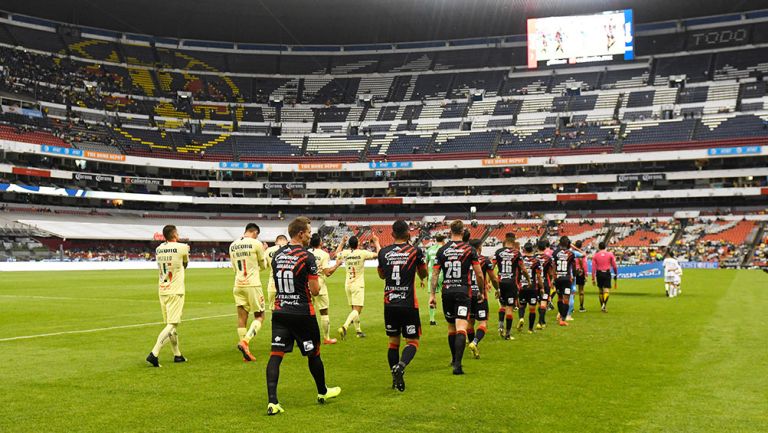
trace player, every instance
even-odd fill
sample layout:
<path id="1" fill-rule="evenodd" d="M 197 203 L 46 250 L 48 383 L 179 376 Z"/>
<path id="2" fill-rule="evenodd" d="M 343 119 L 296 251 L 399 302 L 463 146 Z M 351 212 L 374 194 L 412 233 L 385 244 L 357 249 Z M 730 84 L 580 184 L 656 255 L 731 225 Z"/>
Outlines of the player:
<path id="1" fill-rule="evenodd" d="M 436 234 L 434 238 L 434 243 L 426 250 L 426 256 L 428 269 L 432 269 L 434 267 L 436 258 L 437 251 L 445 244 L 445 235 L 441 234 Z M 437 325 L 435 318 L 436 310 L 435 306 L 429 305 L 429 318 L 431 327 Z M 440 272 L 436 288 L 436 292 L 439 293 L 442 287 L 443 276 Z M 428 289 L 432 287 L 432 283 L 433 273 L 429 272 Z"/>
<path id="2" fill-rule="evenodd" d="M 318 267 L 320 291 L 318 296 L 313 297 L 314 308 L 320 312 L 321 329 L 323 336 L 323 344 L 330 345 L 338 341 L 334 338 L 330 338 L 329 300 L 328 289 L 326 282 L 326 278 L 331 276 L 344 262 L 338 259 L 333 267 L 329 265 L 330 260 L 330 256 L 322 247 L 322 242 L 320 234 L 316 233 L 311 236 L 309 250 L 315 257 Z"/>
<path id="3" fill-rule="evenodd" d="M 534 254 L 533 244 L 528 242 L 524 245 L 522 258 L 526 271 L 528 277 L 527 284 L 523 284 L 519 293 L 518 301 L 519 307 L 518 311 L 519 319 L 517 328 L 520 332 L 524 325 L 524 318 L 527 304 L 529 313 L 528 328 L 528 333 L 532 335 L 536 321 L 536 315 L 537 305 L 539 302 L 540 294 L 543 290 L 541 264 L 539 260 Z M 517 275 L 517 284 L 520 285 L 520 274 Z"/>
<path id="4" fill-rule="evenodd" d="M 353 236 L 347 240 L 346 235 L 336 250 L 336 259 L 345 261 L 346 274 L 345 288 L 349 304 L 352 310 L 343 324 L 338 330 L 340 336 L 342 340 L 346 338 L 348 327 L 354 322 L 356 329 L 356 334 L 358 338 L 364 338 L 365 335 L 361 329 L 360 320 L 360 315 L 364 306 L 365 290 L 365 278 L 364 271 L 365 261 L 376 259 L 381 248 L 378 237 L 373 235 L 371 239 L 375 247 L 375 253 L 367 250 L 358 249 L 358 238 Z M 346 250 L 342 250 L 343 246 L 348 242 L 350 248 Z"/>
<path id="5" fill-rule="evenodd" d="M 324 403 L 329 399 L 337 397 L 341 392 L 341 387 L 326 387 L 324 366 L 320 356 L 320 332 L 310 296 L 317 296 L 319 292 L 318 270 L 315 258 L 306 248 L 311 236 L 310 220 L 305 217 L 298 217 L 289 224 L 288 231 L 291 240 L 289 244 L 282 247 L 275 252 L 272 261 L 273 277 L 276 288 L 275 304 L 272 316 L 272 338 L 270 358 L 266 369 L 268 400 L 267 415 L 275 415 L 285 412 L 277 399 L 277 389 L 280 367 L 284 354 L 292 351 L 295 342 L 298 346 L 300 351 L 308 360 L 308 366 L 316 385 L 318 403 Z"/>
<path id="6" fill-rule="evenodd" d="M 578 240 L 574 242 L 574 250 L 583 255 L 577 259 L 576 276 L 575 280 L 578 291 L 579 305 L 580 305 L 579 312 L 582 313 L 586 312 L 584 305 L 584 290 L 586 282 L 586 277 L 588 270 L 587 259 L 586 254 L 582 248 L 582 241 Z M 570 307 L 569 315 L 572 313 L 573 307 Z"/>
<path id="7" fill-rule="evenodd" d="M 484 287 L 485 283 L 476 252 L 470 245 L 461 241 L 463 235 L 464 227 L 462 220 L 455 220 L 450 225 L 451 240 L 438 250 L 436 263 L 433 269 L 433 279 L 430 294 L 430 305 L 436 305 L 436 286 L 439 277 L 438 273 L 443 273 L 443 285 L 442 300 L 444 316 L 448 324 L 448 340 L 452 356 L 453 375 L 463 375 L 462 360 L 467 338 L 467 328 L 470 309 L 471 285 L 470 269 L 475 271 L 478 286 Z M 481 292 L 478 299 L 482 298 Z"/>
<path id="8" fill-rule="evenodd" d="M 428 276 L 424 256 L 420 249 L 410 245 L 410 233 L 408 225 L 404 220 L 397 220 L 392 225 L 393 244 L 381 249 L 378 255 L 378 276 L 385 281 L 384 294 L 384 316 L 386 332 L 389 340 L 388 359 L 393 381 L 393 389 L 397 389 L 402 393 L 405 389 L 404 375 L 406 367 L 413 359 L 418 349 L 421 327 L 418 305 L 415 289 L 416 274 L 422 281 Z M 401 356 L 399 351 L 401 336 L 407 340 Z"/>
<path id="9" fill-rule="evenodd" d="M 498 295 L 501 292 L 497 291 L 497 297 L 499 299 L 498 322 L 498 332 L 500 336 L 504 337 L 504 331 L 505 315 L 506 309 L 504 304 L 501 299 Z M 516 235 L 511 232 L 505 233 L 505 240 L 503 246 L 511 245 L 513 249 L 515 245 L 517 245 L 516 239 Z M 496 257 L 494 253 L 494 263 L 496 263 Z M 500 273 L 499 276 L 500 279 Z"/>
<path id="10" fill-rule="evenodd" d="M 480 265 L 486 284 L 482 288 L 482 296 L 480 296 L 481 288 L 477 283 L 477 279 L 473 269 L 472 272 L 472 291 L 469 329 L 473 329 L 477 332 L 468 333 L 468 341 L 470 341 L 468 347 L 476 359 L 480 358 L 479 343 L 484 337 L 487 330 L 487 323 L 489 315 L 489 307 L 488 303 L 487 290 L 489 283 L 493 285 L 495 290 L 498 290 L 498 279 L 494 271 L 494 266 L 492 261 L 488 257 L 481 255 L 482 241 L 479 239 L 471 239 L 470 244 L 478 255 Z"/>
<path id="11" fill-rule="evenodd" d="M 164 242 L 157 247 L 155 256 L 159 272 L 158 286 L 159 290 L 159 297 L 163 320 L 166 325 L 160 333 L 152 350 L 145 360 L 155 367 L 161 367 L 158 358 L 161 348 L 170 341 L 175 363 L 186 362 L 186 358 L 180 352 L 178 339 L 177 328 L 181 321 L 185 296 L 185 270 L 189 261 L 189 245 L 178 242 L 179 238 L 177 228 L 173 225 L 165 225 L 163 229 Z"/>
<path id="12" fill-rule="evenodd" d="M 599 298 L 602 312 L 607 312 L 607 304 L 610 292 L 611 284 L 611 268 L 613 271 L 614 286 L 617 282 L 618 270 L 614 253 L 606 251 L 606 246 L 605 242 L 600 242 L 598 246 L 599 251 L 592 257 L 592 284 L 597 286 L 599 290 Z"/>
<path id="13" fill-rule="evenodd" d="M 271 247 L 267 248 L 265 252 L 267 257 L 267 265 L 269 270 L 268 287 L 268 299 L 267 304 L 269 309 L 272 310 L 274 306 L 275 302 L 275 293 L 276 291 L 273 278 L 273 271 L 271 267 L 271 262 L 275 252 L 283 246 L 287 245 L 288 241 L 284 235 L 278 235 L 275 240 L 275 244 Z"/>
<path id="14" fill-rule="evenodd" d="M 566 236 L 561 236 L 558 247 L 553 253 L 553 257 L 556 275 L 555 286 L 558 296 L 558 322 L 560 326 L 569 326 L 566 320 L 571 293 L 575 270 L 575 253 L 571 250 L 570 239 Z"/>
<path id="15" fill-rule="evenodd" d="M 519 250 L 514 233 L 506 233 L 503 247 L 497 250 L 495 254 L 495 263 L 498 268 L 499 288 L 498 292 L 500 303 L 504 308 L 506 325 L 504 329 L 499 329 L 500 335 L 506 340 L 515 340 L 511 334 L 514 318 L 514 308 L 517 304 L 517 300 L 520 288 L 518 284 L 520 275 L 530 285 L 531 281 Z"/>
<path id="16" fill-rule="evenodd" d="M 538 252 L 537 257 L 541 268 L 542 276 L 542 288 L 539 297 L 539 319 L 535 329 L 540 330 L 546 327 L 546 313 L 549 308 L 553 283 L 556 277 L 554 267 L 554 263 L 551 256 L 547 254 L 548 242 L 542 239 L 537 242 L 537 248 Z"/>
<path id="17" fill-rule="evenodd" d="M 250 223 L 245 226 L 245 231 L 242 237 L 231 244 L 229 248 L 229 254 L 231 263 L 235 276 L 233 291 L 238 317 L 237 333 L 239 338 L 237 348 L 242 354 L 245 362 L 256 361 L 249 349 L 249 343 L 255 336 L 261 328 L 264 318 L 265 304 L 259 272 L 267 267 L 266 262 L 266 256 L 262 243 L 256 239 L 260 233 L 260 228 L 254 223 Z M 246 329 L 249 313 L 253 313 L 254 317 L 250 327 Z"/>
<path id="18" fill-rule="evenodd" d="M 666 294 L 668 298 L 677 296 L 677 286 L 679 285 L 680 277 L 682 270 L 679 263 L 675 257 L 671 249 L 668 249 L 663 262 Z"/>

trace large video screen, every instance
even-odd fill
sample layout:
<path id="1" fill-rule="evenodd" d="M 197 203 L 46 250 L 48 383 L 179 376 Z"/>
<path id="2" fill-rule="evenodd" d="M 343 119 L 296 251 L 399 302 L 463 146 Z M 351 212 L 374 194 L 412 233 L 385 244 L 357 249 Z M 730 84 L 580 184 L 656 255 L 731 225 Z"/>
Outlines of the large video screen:
<path id="1" fill-rule="evenodd" d="M 543 65 L 571 64 L 614 60 L 620 58 L 627 60 L 634 60 L 634 50 L 632 9 L 587 15 L 541 18 L 532 18 L 527 21 L 528 67 L 533 68 Z"/>

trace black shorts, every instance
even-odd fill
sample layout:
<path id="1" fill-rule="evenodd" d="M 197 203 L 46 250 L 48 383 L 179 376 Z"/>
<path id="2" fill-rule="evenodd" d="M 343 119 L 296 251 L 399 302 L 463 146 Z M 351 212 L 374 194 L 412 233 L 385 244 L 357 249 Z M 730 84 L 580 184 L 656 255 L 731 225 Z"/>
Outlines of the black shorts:
<path id="1" fill-rule="evenodd" d="M 489 306 L 487 298 L 488 297 L 484 298 L 482 302 L 478 302 L 478 297 L 472 297 L 471 301 L 470 318 L 479 321 L 484 321 L 488 320 L 489 316 Z"/>
<path id="2" fill-rule="evenodd" d="M 499 298 L 500 304 L 503 306 L 515 306 L 515 300 L 518 295 L 518 289 L 516 284 L 512 281 L 506 280 L 508 281 L 501 281 L 499 285 L 499 289 L 500 293 Z"/>
<path id="3" fill-rule="evenodd" d="M 528 287 L 523 287 L 518 298 L 519 300 L 519 304 L 520 308 L 523 308 L 525 304 L 533 306 L 537 304 L 539 297 L 539 293 L 537 290 L 526 288 Z"/>
<path id="4" fill-rule="evenodd" d="M 419 312 L 418 308 L 400 307 L 384 307 L 384 315 L 386 334 L 391 337 L 402 336 L 408 339 L 418 339 L 421 334 L 421 328 Z"/>
<path id="5" fill-rule="evenodd" d="M 571 278 L 567 277 L 558 277 L 555 281 L 555 287 L 557 291 L 559 297 L 570 296 L 572 289 L 572 282 Z"/>
<path id="6" fill-rule="evenodd" d="M 455 323 L 456 319 L 468 320 L 469 317 L 471 300 L 467 292 L 447 292 L 443 291 L 442 298 L 442 305 L 445 318 L 448 323 Z"/>
<path id="7" fill-rule="evenodd" d="M 312 315 L 285 314 L 273 313 L 272 318 L 272 352 L 279 352 L 288 353 L 293 350 L 294 342 L 297 342 L 300 350 L 303 356 L 307 356 L 318 353 L 320 348 L 320 332 L 316 317 Z"/>
<path id="8" fill-rule="evenodd" d="M 582 273 L 582 274 L 577 273 L 576 276 L 575 281 L 578 287 L 579 286 L 584 286 L 586 283 L 586 278 L 585 274 Z"/>
<path id="9" fill-rule="evenodd" d="M 611 271 L 596 271 L 596 281 L 598 288 L 604 289 L 605 288 L 611 288 Z"/>

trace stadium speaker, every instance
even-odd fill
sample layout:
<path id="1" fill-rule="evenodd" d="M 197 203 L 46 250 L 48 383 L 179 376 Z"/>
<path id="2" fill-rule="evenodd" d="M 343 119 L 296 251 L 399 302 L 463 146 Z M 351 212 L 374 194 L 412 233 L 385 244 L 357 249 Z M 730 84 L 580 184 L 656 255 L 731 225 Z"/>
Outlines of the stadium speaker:
<path id="1" fill-rule="evenodd" d="M 80 29 L 71 26 L 63 25 L 59 25 L 57 28 L 57 33 L 63 37 L 68 38 L 76 39 L 80 38 L 81 34 Z"/>

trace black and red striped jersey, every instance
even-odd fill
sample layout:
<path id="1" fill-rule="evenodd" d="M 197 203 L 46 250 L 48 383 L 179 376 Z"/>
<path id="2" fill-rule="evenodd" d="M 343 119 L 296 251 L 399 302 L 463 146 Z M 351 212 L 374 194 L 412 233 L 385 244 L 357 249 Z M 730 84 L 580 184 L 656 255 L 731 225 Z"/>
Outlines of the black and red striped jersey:
<path id="1" fill-rule="evenodd" d="M 496 251 L 494 259 L 499 271 L 499 278 L 500 282 L 515 282 L 519 285 L 520 272 L 522 268 L 522 257 L 519 250 L 509 247 L 503 247 Z"/>
<path id="2" fill-rule="evenodd" d="M 553 259 L 557 278 L 569 278 L 573 280 L 575 268 L 575 254 L 569 249 L 558 248 L 558 249 L 554 251 L 552 258 Z"/>
<path id="3" fill-rule="evenodd" d="M 468 243 L 453 241 L 449 241 L 438 250 L 436 257 L 436 261 L 435 268 L 439 268 L 443 274 L 443 292 L 448 293 L 465 292 L 469 297 L 471 294 L 471 270 L 473 265 L 479 263 L 476 251 Z"/>
<path id="4" fill-rule="evenodd" d="M 274 314 L 281 314 L 315 315 L 309 284 L 310 280 L 318 278 L 318 271 L 315 256 L 304 247 L 296 245 L 287 245 L 275 251 L 272 260 L 273 277 L 276 291 L 275 297 Z"/>
<path id="5" fill-rule="evenodd" d="M 532 289 L 538 289 L 539 281 L 541 277 L 541 264 L 536 256 L 532 255 L 523 255 L 522 259 L 527 269 L 528 276 L 530 277 L 531 284 L 529 287 Z M 522 284 L 527 286 L 527 283 Z"/>
<path id="6" fill-rule="evenodd" d="M 415 291 L 415 284 L 418 268 L 424 269 L 426 266 L 423 254 L 421 250 L 407 243 L 393 244 L 381 249 L 378 255 L 378 267 L 385 279 L 384 296 L 385 307 L 407 307 L 418 308 L 418 303 Z"/>
<path id="7" fill-rule="evenodd" d="M 493 262 L 487 257 L 479 254 L 478 259 L 481 269 L 483 273 L 484 281 L 487 281 L 487 274 L 489 270 L 493 270 L 494 266 Z M 477 283 L 476 275 L 475 274 L 474 269 L 471 269 L 471 279 L 472 297 L 477 298 L 480 292 L 480 288 Z M 486 285 L 482 291 L 484 295 L 487 295 Z"/>
<path id="8" fill-rule="evenodd" d="M 536 255 L 541 267 L 542 278 L 543 278 L 545 282 L 549 283 L 550 268 L 553 266 L 553 261 L 551 257 L 541 251 L 540 253 Z"/>

